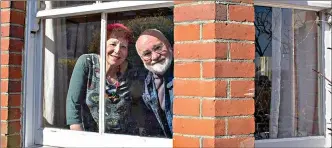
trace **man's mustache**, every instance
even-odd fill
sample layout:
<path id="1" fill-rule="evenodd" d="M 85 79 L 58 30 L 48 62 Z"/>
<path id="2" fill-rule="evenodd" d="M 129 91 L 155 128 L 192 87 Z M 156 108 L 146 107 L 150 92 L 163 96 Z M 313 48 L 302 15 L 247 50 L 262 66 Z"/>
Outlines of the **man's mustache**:
<path id="1" fill-rule="evenodd" d="M 151 61 L 151 65 L 153 65 L 157 63 L 159 63 L 165 60 L 167 58 L 161 58 L 163 59 L 153 60 Z"/>

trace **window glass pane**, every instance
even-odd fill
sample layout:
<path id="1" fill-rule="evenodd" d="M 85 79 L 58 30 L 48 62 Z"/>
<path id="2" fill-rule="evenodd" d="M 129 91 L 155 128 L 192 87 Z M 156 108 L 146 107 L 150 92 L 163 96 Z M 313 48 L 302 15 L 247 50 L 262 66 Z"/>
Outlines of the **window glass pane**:
<path id="1" fill-rule="evenodd" d="M 108 14 L 108 20 L 106 50 L 106 64 L 105 125 L 105 133 L 117 133 L 143 136 L 164 137 L 170 137 L 172 116 L 172 111 L 170 106 L 165 106 L 165 104 L 170 103 L 171 97 L 173 97 L 172 91 L 172 87 L 165 87 L 173 78 L 172 54 L 173 36 L 173 11 L 169 8 L 153 9 L 112 13 Z M 147 67 L 151 70 L 160 70 L 164 72 L 157 78 L 153 77 L 150 84 L 146 89 L 144 83 L 148 73 Z M 166 38 L 162 38 L 156 31 L 152 34 L 138 40 L 141 33 L 147 29 L 158 29 Z M 135 46 L 136 42 L 139 53 L 144 52 L 151 52 L 151 55 L 140 56 L 136 50 Z M 145 61 L 146 68 L 142 61 Z M 161 80 L 156 83 L 156 79 Z"/>
<path id="2" fill-rule="evenodd" d="M 44 97 L 43 102 L 43 121 L 44 127 L 52 127 L 69 129 L 70 127 L 75 129 L 80 128 L 81 130 L 98 132 L 97 122 L 94 117 L 98 115 L 98 103 L 92 102 L 99 99 L 99 92 L 94 90 L 98 87 L 99 76 L 91 74 L 90 68 L 95 68 L 93 63 L 98 60 L 95 56 L 99 48 L 94 46 L 96 42 L 99 43 L 98 37 L 100 30 L 100 14 L 95 14 L 93 15 L 88 15 L 62 18 L 50 19 L 45 19 L 44 50 L 44 75 L 43 79 L 44 83 L 44 89 L 43 93 Z"/>
<path id="3" fill-rule="evenodd" d="M 266 7 L 255 6 L 256 47 L 256 55 L 255 62 L 256 66 L 255 107 L 255 116 L 256 124 L 255 139 L 284 138 L 322 135 L 323 128 L 319 121 L 323 118 L 321 102 L 318 92 L 318 78 L 313 69 L 317 70 L 318 66 L 318 50 L 317 46 L 318 40 L 318 36 L 316 18 L 316 12 L 290 9 Z"/>
<path id="4" fill-rule="evenodd" d="M 62 8 L 66 7 L 70 7 L 86 5 L 92 4 L 97 2 L 95 1 L 40 1 L 40 10 L 51 9 Z"/>

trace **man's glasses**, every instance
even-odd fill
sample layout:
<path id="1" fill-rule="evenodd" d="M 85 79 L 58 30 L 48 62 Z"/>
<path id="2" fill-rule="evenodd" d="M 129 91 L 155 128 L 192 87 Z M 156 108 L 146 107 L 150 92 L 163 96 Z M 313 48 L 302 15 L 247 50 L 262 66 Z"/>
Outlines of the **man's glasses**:
<path id="1" fill-rule="evenodd" d="M 165 44 L 161 43 L 159 44 L 158 44 L 154 46 L 153 46 L 152 50 L 145 50 L 142 55 L 143 59 L 147 60 L 151 60 L 152 58 L 153 51 L 154 52 L 158 54 L 162 54 L 161 53 L 165 52 L 165 50 L 163 50 L 164 45 Z"/>

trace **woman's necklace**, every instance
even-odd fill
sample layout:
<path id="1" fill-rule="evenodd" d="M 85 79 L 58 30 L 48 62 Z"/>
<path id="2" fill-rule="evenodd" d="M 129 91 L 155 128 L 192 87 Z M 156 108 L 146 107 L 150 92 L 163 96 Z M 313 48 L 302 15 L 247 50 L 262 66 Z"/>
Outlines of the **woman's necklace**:
<path id="1" fill-rule="evenodd" d="M 109 84 L 110 82 L 111 86 L 108 86 L 106 90 L 106 93 L 109 99 L 113 102 L 114 102 L 119 99 L 119 95 L 117 93 L 118 87 L 120 86 L 119 79 L 120 75 L 121 77 L 121 69 L 119 65 L 118 68 L 118 69 L 116 73 L 117 77 L 117 80 L 112 81 L 112 80 L 111 76 L 107 76 L 107 80 Z M 114 87 L 115 85 L 115 89 Z"/>

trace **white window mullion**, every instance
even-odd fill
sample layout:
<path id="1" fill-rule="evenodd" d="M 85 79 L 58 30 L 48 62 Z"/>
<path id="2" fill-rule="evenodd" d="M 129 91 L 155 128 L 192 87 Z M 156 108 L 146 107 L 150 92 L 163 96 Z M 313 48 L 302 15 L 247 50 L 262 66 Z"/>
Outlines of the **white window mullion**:
<path id="1" fill-rule="evenodd" d="M 100 71 L 100 75 L 99 94 L 99 133 L 102 134 L 103 134 L 105 130 L 104 125 L 104 120 L 105 104 L 104 100 L 105 90 L 105 70 L 106 46 L 106 36 L 107 32 L 106 27 L 107 29 L 107 13 L 102 13 L 101 18 L 101 25 L 100 50 Z"/>

